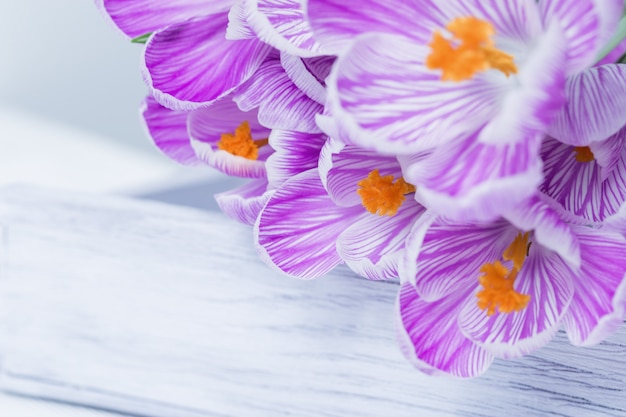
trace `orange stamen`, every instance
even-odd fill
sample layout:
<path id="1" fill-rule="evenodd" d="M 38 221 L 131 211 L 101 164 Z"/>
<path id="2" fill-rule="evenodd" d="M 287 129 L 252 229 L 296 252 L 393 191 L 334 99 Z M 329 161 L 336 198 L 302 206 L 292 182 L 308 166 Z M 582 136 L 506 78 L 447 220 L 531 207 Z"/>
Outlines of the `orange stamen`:
<path id="1" fill-rule="evenodd" d="M 495 29 L 491 23 L 474 17 L 461 17 L 451 21 L 445 28 L 453 35 L 451 40 L 444 37 L 438 31 L 433 34 L 433 40 L 429 45 L 432 51 L 425 61 L 428 69 L 442 69 L 441 79 L 458 82 L 469 79 L 479 72 L 494 69 L 501 71 L 507 76 L 519 72 L 513 61 L 514 57 L 496 48 L 492 39 L 495 34 Z"/>
<path id="2" fill-rule="evenodd" d="M 585 163 L 592 162 L 595 158 L 595 157 L 589 146 L 584 146 L 586 147 L 574 147 L 574 152 L 576 152 L 575 158 L 578 162 Z"/>
<path id="3" fill-rule="evenodd" d="M 268 144 L 268 139 L 253 140 L 250 127 L 248 122 L 244 121 L 235 130 L 234 134 L 228 133 L 222 134 L 219 142 L 217 143 L 218 149 L 226 151 L 236 156 L 240 156 L 249 159 L 254 160 L 258 159 L 258 150 L 259 148 Z"/>
<path id="4" fill-rule="evenodd" d="M 490 316 L 494 314 L 497 308 L 500 313 L 510 313 L 514 311 L 520 311 L 526 307 L 531 299 L 530 295 L 522 294 L 516 291 L 513 287 L 518 274 L 530 249 L 530 243 L 528 243 L 529 233 L 523 235 L 519 233 L 511 244 L 506 249 L 503 254 L 503 259 L 512 262 L 513 266 L 510 270 L 499 261 L 484 264 L 479 271 L 483 274 L 479 277 L 479 283 L 485 288 L 476 294 L 478 301 L 478 307 L 483 310 L 487 309 L 487 315 Z"/>
<path id="5" fill-rule="evenodd" d="M 398 178 L 394 183 L 394 175 L 380 176 L 378 169 L 375 169 L 364 179 L 358 182 L 357 194 L 361 197 L 363 206 L 371 213 L 380 215 L 381 216 L 385 215 L 392 216 L 396 214 L 399 208 L 406 199 L 405 195 L 416 191 L 414 186 L 405 182 L 402 177 Z"/>

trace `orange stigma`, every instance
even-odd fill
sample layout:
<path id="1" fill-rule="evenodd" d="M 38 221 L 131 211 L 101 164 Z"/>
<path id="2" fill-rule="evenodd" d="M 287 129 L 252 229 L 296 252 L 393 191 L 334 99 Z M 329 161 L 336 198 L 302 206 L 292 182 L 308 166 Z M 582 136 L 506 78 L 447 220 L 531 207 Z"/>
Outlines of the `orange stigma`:
<path id="1" fill-rule="evenodd" d="M 593 153 L 590 148 L 591 147 L 586 146 L 584 147 L 574 147 L 574 152 L 576 153 L 575 157 L 576 161 L 583 163 L 586 163 L 594 161 L 595 157 Z"/>
<path id="2" fill-rule="evenodd" d="M 357 194 L 361 197 L 363 206 L 371 213 L 380 215 L 381 216 L 385 215 L 392 216 L 396 214 L 399 208 L 406 199 L 405 194 L 411 193 L 416 191 L 414 186 L 405 182 L 403 178 L 401 177 L 394 181 L 394 175 L 380 176 L 378 168 L 369 173 L 366 178 L 358 182 Z"/>
<path id="3" fill-rule="evenodd" d="M 447 39 L 440 32 L 436 31 L 430 44 L 432 51 L 425 61 L 428 69 L 442 69 L 441 79 L 445 81 L 452 81 L 459 82 L 472 78 L 476 73 L 492 69 L 499 70 L 507 76 L 518 72 L 513 56 L 495 48 L 495 44 L 492 38 L 495 34 L 495 29 L 491 23 L 474 17 L 461 17 L 451 21 L 445 28 L 452 34 L 452 39 Z"/>
<path id="4" fill-rule="evenodd" d="M 240 156 L 249 159 L 254 160 L 258 159 L 258 149 L 263 146 L 268 144 L 268 139 L 253 140 L 250 127 L 248 122 L 244 121 L 235 130 L 234 134 L 228 133 L 222 134 L 219 142 L 217 143 L 218 149 L 226 151 L 236 156 Z"/>
<path id="5" fill-rule="evenodd" d="M 501 261 L 484 264 L 479 271 L 483 274 L 479 277 L 479 283 L 485 288 L 477 293 L 478 303 L 478 307 L 483 310 L 487 310 L 487 315 L 490 316 L 494 314 L 497 308 L 500 313 L 510 313 L 514 311 L 520 311 L 526 307 L 531 299 L 530 295 L 522 294 L 518 292 L 513 288 L 517 275 L 522 267 L 531 245 L 528 241 L 529 235 L 528 233 L 523 234 L 519 233 L 515 239 L 503 253 L 503 259 L 507 261 L 511 261 L 513 265 L 510 271 Z"/>

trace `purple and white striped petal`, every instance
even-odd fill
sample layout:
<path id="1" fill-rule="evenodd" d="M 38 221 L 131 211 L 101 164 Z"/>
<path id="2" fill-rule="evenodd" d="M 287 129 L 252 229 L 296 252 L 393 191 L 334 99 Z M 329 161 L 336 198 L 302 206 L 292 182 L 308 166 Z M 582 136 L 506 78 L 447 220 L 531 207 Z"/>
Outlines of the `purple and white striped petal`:
<path id="1" fill-rule="evenodd" d="M 398 266 L 403 254 L 406 240 L 413 224 L 426 209 L 412 199 L 408 199 L 401 206 L 396 214 L 390 217 L 376 215 L 371 213 L 346 229 L 339 237 L 337 243 L 337 249 L 342 259 L 352 270 L 369 279 L 376 280 L 396 279 L 398 275 Z"/>
<path id="2" fill-rule="evenodd" d="M 578 226 L 576 230 L 581 244 L 582 263 L 580 273 L 574 276 L 573 283 L 575 290 L 574 297 L 567 313 L 564 318 L 564 326 L 573 345 L 586 346 L 598 343 L 613 333 L 623 323 L 626 307 L 626 256 L 626 240 L 621 235 L 613 234 L 609 232 Z"/>
<path id="3" fill-rule="evenodd" d="M 622 129 L 615 135 L 606 141 L 594 143 L 594 156 L 599 159 L 588 162 L 581 162 L 577 161 L 574 147 L 563 144 L 551 138 L 546 139 L 542 148 L 542 156 L 544 160 L 544 181 L 541 187 L 542 191 L 560 203 L 567 210 L 578 216 L 585 218 L 588 222 L 602 222 L 611 216 L 615 215 L 626 201 L 626 129 Z M 601 158 L 606 167 L 600 165 Z"/>
<path id="4" fill-rule="evenodd" d="M 409 170 L 410 175 L 417 172 L 419 178 L 408 177 L 409 182 L 416 183 L 421 180 L 417 193 L 426 206 L 447 216 L 461 221 L 468 220 L 488 221 L 497 219 L 505 212 L 515 207 L 534 194 L 542 179 L 542 164 L 539 154 L 542 135 L 536 134 L 532 137 L 522 138 L 516 143 L 486 143 L 479 141 L 485 130 L 445 147 L 437 148 L 427 159 L 419 163 L 424 167 L 418 170 Z M 422 176 L 425 171 L 429 176 Z"/>
<path id="5" fill-rule="evenodd" d="M 401 286 L 397 304 L 398 312 L 397 319 L 398 337 L 401 350 L 406 358 L 415 366 L 426 374 L 433 375 L 446 374 L 466 378 L 479 376 L 487 370 L 493 360 L 493 356 L 486 351 L 469 340 L 462 334 L 457 324 L 458 313 L 463 302 L 471 293 L 472 288 L 462 288 L 450 296 L 434 302 L 429 302 L 422 300 L 409 283 L 405 283 Z"/>
<path id="6" fill-rule="evenodd" d="M 281 64 L 278 53 L 272 53 L 259 68 L 254 75 L 235 92 L 234 99 L 242 110 L 248 110 L 259 107 L 259 120 L 263 125 L 273 129 L 290 130 L 312 133 L 322 132 L 315 122 L 315 115 L 323 111 L 323 105 L 311 99 L 291 81 Z"/>
<path id="7" fill-rule="evenodd" d="M 494 1 L 474 0 L 450 0 L 446 1 L 430 0 L 422 1 L 441 10 L 438 19 L 442 28 L 454 18 L 466 16 L 472 16 L 490 22 L 496 30 L 496 41 L 501 41 L 529 44 L 538 36 L 542 29 L 539 11 L 535 0 L 498 0 Z M 433 20 L 437 19 L 437 15 L 430 11 Z"/>
<path id="8" fill-rule="evenodd" d="M 165 2 L 161 0 L 96 0 L 96 6 L 109 16 L 115 25 L 131 39 L 166 27 L 173 24 L 179 23 L 195 16 L 226 11 L 232 4 L 234 0 L 169 0 Z"/>
<path id="9" fill-rule="evenodd" d="M 316 38 L 330 54 L 341 55 L 354 39 L 359 35 L 370 32 L 383 33 L 397 33 L 409 37 L 415 36 L 413 29 L 425 18 L 423 16 L 426 12 L 424 3 L 417 0 L 388 0 L 383 2 L 374 0 L 367 0 L 356 2 L 350 2 L 343 0 L 308 0 L 306 6 L 306 15 Z M 429 38 L 425 36 L 421 40 L 424 44 L 428 42 Z M 430 35 L 429 31 L 424 31 Z"/>
<path id="10" fill-rule="evenodd" d="M 568 63 L 567 68 L 568 74 L 575 74 L 592 65 L 601 49 L 615 32 L 620 17 L 624 6 L 623 0 L 540 0 L 539 5 L 544 23 L 548 25 L 557 20 L 563 29 L 566 38 Z"/>
<path id="11" fill-rule="evenodd" d="M 623 149 L 626 144 L 626 126 L 606 140 L 591 143 L 589 147 L 593 154 L 595 160 L 600 168 L 600 178 L 606 180 L 614 169 L 616 168 L 622 158 Z"/>
<path id="12" fill-rule="evenodd" d="M 235 0 L 233 5 L 230 9 L 228 16 L 228 26 L 226 32 L 226 39 L 231 40 L 243 40 L 256 38 L 256 34 L 254 33 L 247 20 L 246 11 L 246 0 Z"/>
<path id="13" fill-rule="evenodd" d="M 347 208 L 336 206 L 330 199 L 321 183 L 317 170 L 313 169 L 302 173 L 285 182 L 272 196 L 261 213 L 254 227 L 256 246 L 262 260 L 271 267 L 291 276 L 304 279 L 313 279 L 324 275 L 342 262 L 336 248 L 337 238 L 346 228 L 365 215 L 361 207 Z"/>
<path id="14" fill-rule="evenodd" d="M 336 204 L 345 207 L 361 205 L 362 201 L 357 192 L 359 188 L 358 183 L 366 178 L 371 171 L 378 169 L 381 176 L 392 175 L 396 178 L 402 177 L 401 168 L 396 158 L 377 154 L 376 152 L 350 145 L 344 145 L 341 149 L 337 148 L 335 153 L 330 149 L 335 146 L 334 143 L 327 143 L 326 150 L 321 157 L 330 159 L 319 166 L 323 167 L 323 181 L 330 197 Z"/>
<path id="15" fill-rule="evenodd" d="M 295 131 L 273 130 L 269 137 L 269 144 L 275 151 L 268 159 L 266 163 L 266 170 L 270 188 L 278 188 L 287 180 L 304 171 L 317 168 L 320 151 L 326 141 L 327 137 L 323 134 L 313 134 Z"/>
<path id="16" fill-rule="evenodd" d="M 359 37 L 345 55 L 339 57 L 328 80 L 328 99 L 331 112 L 347 131 L 348 135 L 362 146 L 387 154 L 407 154 L 435 147 L 449 142 L 457 136 L 458 132 L 470 132 L 477 129 L 496 114 L 498 99 L 505 91 L 506 83 L 493 83 L 486 73 L 480 74 L 470 82 L 462 83 L 441 82 L 439 74 L 426 68 L 424 62 L 430 50 L 408 38 L 395 35 L 370 34 Z"/>
<path id="17" fill-rule="evenodd" d="M 414 283 L 415 289 L 424 301 L 436 301 L 468 287 L 473 287 L 477 285 L 481 267 L 485 264 L 500 260 L 504 251 L 514 239 L 519 231 L 504 220 L 482 224 L 454 222 L 441 217 L 434 220 L 428 215 L 423 215 L 414 225 L 407 240 L 405 255 L 400 273 L 402 280 Z"/>
<path id="18" fill-rule="evenodd" d="M 581 259 L 580 245 L 576 236 L 571 226 L 553 206 L 551 200 L 540 193 L 536 194 L 505 214 L 504 216 L 509 222 L 522 231 L 533 231 L 534 239 L 542 246 L 558 253 L 561 258 L 567 262 L 571 267 L 576 268 L 580 267 Z"/>
<path id="19" fill-rule="evenodd" d="M 573 76 L 568 78 L 566 87 L 567 103 L 557 114 L 548 131 L 551 136 L 564 143 L 575 146 L 587 146 L 592 142 L 604 140 L 615 133 L 626 124 L 626 69 L 626 65 L 613 64 L 597 67 L 593 67 Z"/>
<path id="20" fill-rule="evenodd" d="M 515 290 L 520 293 L 530 295 L 529 305 L 520 311 L 506 314 L 498 312 L 491 316 L 477 306 L 476 292 L 466 300 L 459 316 L 459 326 L 464 335 L 497 357 L 512 358 L 523 356 L 545 345 L 554 335 L 573 297 L 574 289 L 571 278 L 574 272 L 570 268 L 556 253 L 536 243 L 530 247 L 529 254 L 515 281 Z"/>
<path id="21" fill-rule="evenodd" d="M 148 96 L 142 105 L 140 112 L 146 129 L 157 147 L 166 155 L 172 159 L 184 165 L 203 165 L 202 161 L 198 159 L 191 144 L 187 129 L 187 122 L 190 112 L 174 111 L 162 106 L 152 97 Z"/>
<path id="22" fill-rule="evenodd" d="M 308 57 L 326 54 L 322 46 L 313 36 L 312 30 L 304 14 L 305 0 L 246 0 L 245 4 L 248 22 L 259 39 L 281 51 L 301 57 Z"/>
<path id="23" fill-rule="evenodd" d="M 177 110 L 188 110 L 206 106 L 228 94 L 245 81 L 255 72 L 264 60 L 271 48 L 255 39 L 232 41 L 225 38 L 228 20 L 226 12 L 191 19 L 155 33 L 148 42 L 145 53 L 145 79 L 157 101 L 167 107 Z"/>
<path id="24" fill-rule="evenodd" d="M 254 225 L 261 211 L 271 195 L 271 191 L 267 191 L 267 180 L 264 178 L 253 180 L 244 185 L 228 191 L 216 194 L 215 198 L 220 209 L 229 217 L 241 223 L 249 225 Z"/>
<path id="25" fill-rule="evenodd" d="M 510 78 L 493 71 L 484 72 L 463 83 L 442 82 L 436 72 L 428 70 L 424 63 L 429 50 L 399 36 L 387 35 L 364 35 L 355 42 L 345 55 L 339 58 L 330 76 L 328 86 L 328 98 L 330 110 L 343 124 L 349 135 L 365 147 L 373 148 L 382 153 L 406 154 L 447 144 L 461 135 L 468 135 L 486 125 L 479 139 L 488 143 L 511 143 L 537 132 L 543 132 L 563 103 L 564 97 L 565 52 L 563 48 L 563 35 L 558 25 L 553 25 L 538 41 L 538 45 L 527 55 L 518 75 Z"/>
<path id="26" fill-rule="evenodd" d="M 330 73 L 333 64 L 336 58 L 333 56 L 324 56 L 309 58 L 303 58 L 285 53 L 281 52 L 280 59 L 283 67 L 288 76 L 296 86 L 306 94 L 310 98 L 321 104 L 325 104 L 326 100 L 325 80 Z"/>
<path id="27" fill-rule="evenodd" d="M 260 140 L 269 137 L 270 130 L 260 125 L 257 119 L 257 111 L 242 112 L 231 99 L 227 97 L 206 108 L 196 110 L 189 115 L 188 126 L 190 142 L 198 158 L 213 167 L 229 175 L 252 178 L 261 178 L 266 176 L 265 162 L 273 151 L 270 146 L 259 147 L 258 160 L 253 160 L 234 155 L 224 150 L 219 150 L 217 145 L 223 133 L 232 133 L 243 121 L 248 121 L 250 126 L 253 139 Z"/>

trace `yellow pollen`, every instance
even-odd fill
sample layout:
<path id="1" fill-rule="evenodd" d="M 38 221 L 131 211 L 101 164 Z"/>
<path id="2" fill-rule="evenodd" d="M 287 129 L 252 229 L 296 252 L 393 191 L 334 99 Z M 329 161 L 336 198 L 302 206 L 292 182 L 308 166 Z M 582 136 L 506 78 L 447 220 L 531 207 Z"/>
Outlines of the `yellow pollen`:
<path id="1" fill-rule="evenodd" d="M 258 149 L 268 143 L 268 139 L 253 140 L 250 127 L 248 122 L 244 120 L 236 129 L 234 133 L 223 133 L 219 142 L 217 143 L 218 149 L 226 151 L 236 156 L 240 156 L 249 159 L 254 160 L 258 159 Z"/>
<path id="2" fill-rule="evenodd" d="M 357 194 L 361 197 L 362 203 L 366 210 L 374 214 L 392 216 L 396 214 L 399 208 L 406 199 L 405 195 L 416 191 L 414 186 L 405 182 L 402 177 L 398 178 L 394 183 L 394 175 L 380 176 L 378 168 L 369 173 L 366 178 L 358 182 Z"/>
<path id="3" fill-rule="evenodd" d="M 585 163 L 592 162 L 595 158 L 594 154 L 593 153 L 589 147 L 585 146 L 586 147 L 574 147 L 574 152 L 576 153 L 575 158 L 578 162 Z"/>
<path id="4" fill-rule="evenodd" d="M 487 315 L 490 316 L 494 314 L 497 308 L 500 313 L 510 313 L 514 311 L 520 311 L 526 307 L 531 299 L 530 295 L 518 293 L 513 287 L 517 276 L 529 252 L 531 243 L 528 242 L 529 234 L 525 233 L 523 236 L 520 232 L 511 244 L 506 249 L 503 254 L 503 259 L 507 261 L 511 261 L 513 265 L 510 271 L 501 261 L 484 264 L 479 271 L 483 274 L 479 277 L 479 283 L 485 288 L 476 294 L 478 301 L 478 307 L 483 310 L 487 309 Z"/>
<path id="5" fill-rule="evenodd" d="M 436 31 L 430 44 L 432 51 L 425 61 L 428 69 L 442 69 L 441 79 L 445 81 L 453 81 L 458 82 L 472 78 L 476 73 L 492 69 L 499 70 L 507 76 L 518 72 L 513 56 L 495 48 L 495 44 L 492 38 L 495 34 L 495 29 L 491 23 L 474 17 L 460 17 L 452 20 L 445 28 L 452 34 L 452 39 L 445 38 L 440 32 Z"/>

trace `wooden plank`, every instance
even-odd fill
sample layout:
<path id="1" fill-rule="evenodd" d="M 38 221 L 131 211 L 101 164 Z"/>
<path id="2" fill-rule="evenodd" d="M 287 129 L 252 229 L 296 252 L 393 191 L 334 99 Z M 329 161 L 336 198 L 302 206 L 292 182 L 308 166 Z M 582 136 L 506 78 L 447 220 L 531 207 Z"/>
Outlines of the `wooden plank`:
<path id="1" fill-rule="evenodd" d="M 271 271 L 256 258 L 251 230 L 217 214 L 135 200 L 21 188 L 0 189 L 0 218 L 4 226 L 0 288 L 0 326 L 1 388 L 14 392 L 150 416 L 177 417 L 220 416 L 428 416 L 615 416 L 626 415 L 626 327 L 603 344 L 590 348 L 573 348 L 561 331 L 550 345 L 533 355 L 514 361 L 496 361 L 485 376 L 470 381 L 423 376 L 404 360 L 396 347 L 393 323 L 397 284 L 362 280 L 341 267 L 323 279 L 302 282 Z"/>

